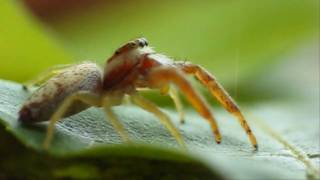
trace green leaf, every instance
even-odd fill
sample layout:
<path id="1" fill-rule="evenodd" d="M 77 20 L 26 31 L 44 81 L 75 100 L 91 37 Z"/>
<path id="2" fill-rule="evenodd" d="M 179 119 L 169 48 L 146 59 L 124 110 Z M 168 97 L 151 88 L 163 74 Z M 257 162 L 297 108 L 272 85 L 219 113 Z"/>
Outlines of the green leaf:
<path id="1" fill-rule="evenodd" d="M 36 75 L 45 69 L 56 64 L 69 63 L 71 58 L 64 50 L 59 47 L 57 41 L 53 40 L 50 33 L 38 22 L 31 18 L 28 12 L 22 7 L 19 1 L 0 1 L 0 47 L 1 51 L 0 60 L 0 77 L 2 78 L 20 81 L 25 81 Z"/>
<path id="2" fill-rule="evenodd" d="M 158 178 L 167 178 L 190 179 L 194 177 L 205 179 L 221 178 L 230 179 L 296 179 L 319 178 L 319 132 L 317 115 L 307 106 L 295 106 L 282 103 L 261 104 L 245 108 L 251 110 L 246 113 L 250 124 L 259 142 L 259 151 L 254 153 L 242 129 L 235 119 L 222 110 L 215 111 L 223 136 L 222 144 L 216 145 L 209 125 L 191 109 L 187 111 L 186 124 L 180 126 L 176 112 L 165 110 L 170 116 L 183 135 L 188 147 L 187 151 L 180 148 L 168 132 L 153 115 L 131 105 L 125 105 L 113 108 L 123 123 L 134 143 L 130 144 L 122 144 L 121 140 L 110 124 L 105 118 L 101 109 L 97 108 L 91 108 L 69 118 L 65 119 L 57 124 L 53 143 L 48 152 L 43 152 L 40 147 L 44 138 L 46 123 L 23 126 L 17 122 L 17 110 L 30 94 L 23 90 L 20 84 L 1 80 L 0 85 L 0 121 L 2 125 L 0 131 L 1 148 L 0 175 L 11 177 L 13 172 L 19 170 L 20 176 L 39 177 L 63 177 L 84 178 L 88 177 L 105 178 L 111 177 Z"/>

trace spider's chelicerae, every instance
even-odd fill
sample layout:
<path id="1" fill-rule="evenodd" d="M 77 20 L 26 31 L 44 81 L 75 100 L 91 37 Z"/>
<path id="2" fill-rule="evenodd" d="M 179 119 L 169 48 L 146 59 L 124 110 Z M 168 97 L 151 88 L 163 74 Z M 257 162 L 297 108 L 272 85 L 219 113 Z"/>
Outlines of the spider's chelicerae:
<path id="1" fill-rule="evenodd" d="M 115 51 L 115 52 L 107 61 L 103 71 L 94 63 L 90 62 L 84 62 L 76 65 L 64 66 L 52 69 L 31 83 L 35 84 L 44 83 L 41 87 L 37 89 L 25 103 L 19 112 L 19 121 L 23 123 L 32 123 L 49 120 L 48 128 L 46 138 L 44 141 L 44 148 L 48 148 L 53 136 L 54 125 L 61 119 L 77 113 L 91 106 L 100 107 L 104 108 L 105 114 L 124 141 L 129 141 L 129 138 L 122 125 L 113 112 L 111 108 L 122 103 L 123 96 L 128 95 L 133 103 L 150 112 L 157 116 L 175 138 L 180 145 L 184 146 L 184 142 L 179 132 L 170 120 L 168 116 L 164 113 L 153 103 L 139 95 L 138 90 L 147 88 L 152 89 L 159 89 L 161 93 L 170 95 L 175 103 L 180 116 L 181 123 L 183 122 L 184 116 L 182 105 L 172 84 L 179 88 L 191 104 L 202 117 L 207 120 L 211 127 L 217 143 L 220 143 L 221 137 L 217 124 L 204 98 L 193 88 L 191 84 L 186 78 L 186 74 L 192 74 L 205 86 L 209 89 L 210 93 L 222 104 L 225 109 L 237 117 L 241 125 L 247 134 L 254 148 L 257 149 L 257 144 L 256 139 L 251 130 L 244 117 L 236 104 L 224 89 L 210 73 L 200 66 L 189 62 L 174 61 L 164 55 L 157 53 L 148 46 L 147 39 L 140 38 L 127 43 Z"/>

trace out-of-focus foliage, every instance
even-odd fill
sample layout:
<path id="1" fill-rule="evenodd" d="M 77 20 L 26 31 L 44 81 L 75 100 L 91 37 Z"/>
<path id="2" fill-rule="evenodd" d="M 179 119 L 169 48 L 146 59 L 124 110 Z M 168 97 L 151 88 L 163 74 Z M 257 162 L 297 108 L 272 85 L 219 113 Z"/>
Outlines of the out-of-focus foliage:
<path id="1" fill-rule="evenodd" d="M 27 13 L 25 9 L 17 4 L 18 1 L 0 1 L 0 73 L 0 77 L 4 79 L 10 79 L 23 81 L 24 80 L 28 80 L 36 74 L 51 66 L 58 64 L 70 62 L 71 58 L 55 41 L 52 37 L 50 37 L 48 32 L 44 32 L 44 28 Z"/>
<path id="2" fill-rule="evenodd" d="M 147 37 L 156 50 L 180 60 L 190 60 L 207 68 L 227 84 L 238 82 L 255 74 L 266 68 L 284 54 L 304 40 L 314 36 L 317 27 L 316 20 L 317 1 L 313 0 L 299 1 L 301 0 L 265 1 L 244 0 L 236 1 L 188 1 L 139 1 L 113 2 L 109 1 L 87 11 L 84 10 L 55 17 L 46 24 L 72 56 L 78 61 L 89 59 L 98 61 L 102 63 L 108 58 L 119 45 L 131 39 L 141 36 Z M 62 52 L 55 52 L 53 56 L 46 51 L 46 46 L 37 43 L 37 39 L 44 36 L 38 35 L 34 36 L 35 32 L 39 32 L 39 25 L 25 17 L 18 17 L 22 12 L 15 10 L 11 12 L 2 10 L 7 23 L 3 25 L 8 29 L 15 30 L 0 34 L 13 44 L 9 46 L 2 45 L 11 56 L 18 53 L 31 64 L 41 64 L 37 66 L 28 66 L 28 73 L 18 68 L 14 71 L 17 65 L 17 59 L 21 62 L 21 57 L 14 56 L 9 63 L 0 66 L 7 71 L 1 72 L 1 76 L 16 80 L 24 80 L 29 77 L 31 72 L 34 76 L 40 69 L 54 61 L 58 64 L 67 61 Z M 27 52 L 33 55 L 29 58 L 23 52 Z M 14 75 L 18 71 L 24 75 Z M 38 50 L 35 54 L 32 49 Z M 30 30 L 34 34 L 28 34 Z"/>
<path id="3" fill-rule="evenodd" d="M 260 72 L 261 69 L 268 68 L 273 62 L 307 38 L 314 36 L 317 27 L 316 20 L 316 1 L 284 0 L 259 1 L 251 0 L 241 0 L 239 1 L 136 1 L 122 3 L 108 3 L 103 7 L 84 13 L 73 14 L 57 20 L 52 23 L 53 27 L 68 48 L 74 52 L 77 60 L 92 59 L 104 62 L 117 47 L 130 39 L 142 36 L 147 37 L 156 50 L 180 60 L 189 60 L 195 63 L 200 64 L 207 68 L 226 83 L 233 83 L 236 75 L 239 81 Z"/>

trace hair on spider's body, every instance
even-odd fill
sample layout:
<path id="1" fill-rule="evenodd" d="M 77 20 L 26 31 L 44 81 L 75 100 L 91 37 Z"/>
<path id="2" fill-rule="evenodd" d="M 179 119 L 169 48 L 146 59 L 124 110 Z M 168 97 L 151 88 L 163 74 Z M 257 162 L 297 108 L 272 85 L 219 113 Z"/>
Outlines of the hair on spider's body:
<path id="1" fill-rule="evenodd" d="M 217 143 L 220 143 L 221 137 L 217 124 L 206 102 L 203 98 L 192 86 L 184 75 L 190 74 L 194 75 L 227 110 L 238 118 L 241 125 L 247 134 L 253 146 L 257 149 L 257 142 L 250 128 L 236 104 L 223 88 L 210 73 L 200 66 L 186 61 L 174 61 L 166 56 L 158 53 L 148 46 L 147 39 L 140 38 L 129 42 L 117 49 L 113 55 L 108 59 L 103 70 L 93 62 L 85 62 L 67 67 L 54 69 L 48 78 L 48 74 L 37 80 L 39 82 L 49 79 L 42 84 L 29 98 L 24 104 L 19 112 L 19 120 L 23 123 L 32 123 L 49 120 L 49 124 L 46 138 L 44 142 L 44 147 L 48 148 L 52 138 L 55 123 L 61 119 L 77 113 L 91 106 L 103 107 L 105 114 L 121 137 L 126 141 L 130 140 L 124 128 L 112 111 L 111 107 L 121 104 L 124 95 L 128 95 L 133 103 L 150 112 L 159 118 L 159 119 L 176 139 L 180 145 L 185 146 L 184 142 L 179 132 L 175 127 L 168 116 L 164 113 L 154 104 L 138 94 L 139 90 L 144 88 L 155 89 L 159 89 L 162 94 L 168 94 L 173 100 L 179 113 L 181 122 L 185 119 L 181 103 L 176 90 L 171 84 L 176 85 L 202 117 L 208 121 L 211 127 Z"/>
<path id="2" fill-rule="evenodd" d="M 52 115 L 56 110 L 61 103 L 65 98 L 78 91 L 89 91 L 95 93 L 100 93 L 101 87 L 102 72 L 96 64 L 88 62 L 84 62 L 86 63 L 75 65 L 66 69 L 62 72 L 53 77 L 47 81 L 34 92 L 25 103 L 21 109 L 20 112 L 19 120 L 24 123 L 29 123 L 43 121 L 47 121 Z M 75 102 L 66 114 L 65 117 L 76 113 L 81 111 L 85 109 L 85 105 L 80 102 Z"/>

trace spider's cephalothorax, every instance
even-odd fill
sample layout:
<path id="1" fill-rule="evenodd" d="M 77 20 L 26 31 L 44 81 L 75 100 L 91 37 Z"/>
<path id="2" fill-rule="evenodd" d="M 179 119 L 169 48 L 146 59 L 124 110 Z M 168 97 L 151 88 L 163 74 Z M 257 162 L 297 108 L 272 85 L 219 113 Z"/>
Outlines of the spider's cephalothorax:
<path id="1" fill-rule="evenodd" d="M 129 42 L 124 45 L 116 50 L 114 54 L 108 59 L 104 69 L 103 87 L 106 89 L 122 88 L 125 86 L 138 75 L 136 71 L 141 69 L 140 67 L 141 65 L 148 55 L 155 52 L 148 46 L 148 41 L 144 38 L 140 38 Z"/>
<path id="2" fill-rule="evenodd" d="M 214 77 L 214 76 L 200 66 L 187 62 L 174 61 L 164 55 L 157 53 L 148 46 L 148 41 L 144 38 L 140 38 L 129 42 L 119 48 L 115 52 L 107 61 L 103 71 L 94 63 L 90 62 L 85 62 L 66 67 L 53 69 L 44 75 L 34 81 L 30 84 L 39 84 L 39 82 L 44 82 L 42 86 L 35 91 L 24 104 L 19 112 L 19 120 L 23 123 L 31 123 L 49 120 L 49 124 L 46 138 L 44 142 L 44 147 L 48 148 L 53 135 L 54 124 L 61 119 L 79 112 L 91 106 L 103 107 L 106 115 L 119 134 L 125 141 L 129 141 L 129 137 L 120 122 L 112 111 L 112 106 L 121 104 L 124 95 L 128 95 L 133 103 L 154 114 L 162 122 L 181 145 L 184 146 L 184 142 L 179 132 L 175 127 L 167 115 L 160 110 L 156 105 L 139 95 L 140 89 L 159 89 L 162 94 L 169 94 L 175 103 L 180 116 L 181 123 L 185 121 L 181 103 L 176 90 L 172 85 L 176 86 L 186 97 L 191 104 L 203 118 L 207 120 L 211 127 L 217 143 L 220 143 L 221 137 L 217 124 L 204 98 L 192 87 L 191 83 L 187 80 L 186 75 L 191 74 L 195 76 L 225 108 L 229 112 L 236 116 L 249 138 L 253 146 L 257 149 L 257 143 L 255 137 L 241 112 L 236 104 Z"/>

